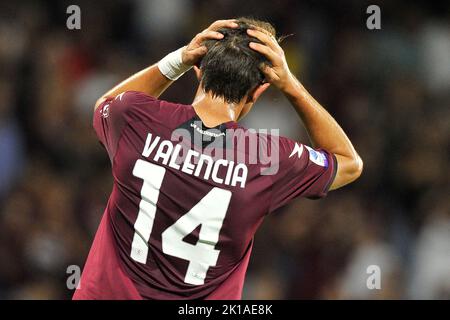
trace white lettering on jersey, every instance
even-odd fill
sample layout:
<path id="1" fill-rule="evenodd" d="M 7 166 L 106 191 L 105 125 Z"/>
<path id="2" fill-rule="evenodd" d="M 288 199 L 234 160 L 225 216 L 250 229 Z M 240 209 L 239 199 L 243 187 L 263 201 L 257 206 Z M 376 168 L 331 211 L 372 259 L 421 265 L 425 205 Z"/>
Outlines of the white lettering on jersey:
<path id="1" fill-rule="evenodd" d="M 153 161 L 158 162 L 185 173 L 191 175 L 207 180 L 211 178 L 215 183 L 241 187 L 245 188 L 248 172 L 247 166 L 243 163 L 234 164 L 235 162 L 224 159 L 214 160 L 211 156 L 202 154 L 189 148 L 184 159 L 179 159 L 183 162 L 181 165 L 176 162 L 180 155 L 183 146 L 178 144 L 174 145 L 170 140 L 163 140 L 158 136 L 153 137 L 151 133 L 148 133 L 142 155 L 147 158 L 156 150 L 153 157 Z M 222 165 L 227 169 L 224 176 L 220 176 L 219 170 Z"/>
<path id="2" fill-rule="evenodd" d="M 211 136 L 212 137 L 216 137 L 225 136 L 225 134 L 224 132 L 216 133 L 211 131 L 203 130 L 196 125 L 195 123 L 191 123 L 190 127 L 191 126 L 192 127 L 198 132 L 203 135 Z"/>
<path id="3" fill-rule="evenodd" d="M 173 145 L 170 141 L 166 140 L 163 140 L 159 145 L 158 149 L 154 158 L 154 161 L 157 161 L 162 158 L 163 159 L 162 163 L 165 165 L 167 165 L 172 154 L 173 150 Z"/>
<path id="4" fill-rule="evenodd" d="M 182 171 L 188 174 L 192 175 L 194 171 L 195 167 L 191 162 L 191 158 L 200 156 L 199 155 L 199 153 L 191 149 L 187 151 L 187 154 L 184 160 Z M 155 159 L 156 161 L 156 158 Z"/>
<path id="5" fill-rule="evenodd" d="M 145 145 L 142 155 L 145 157 L 149 157 L 152 151 L 153 151 L 160 139 L 160 138 L 158 135 L 152 142 L 152 135 L 153 134 L 149 133 L 148 134 Z"/>
<path id="6" fill-rule="evenodd" d="M 232 186 L 236 186 L 237 182 L 239 182 L 241 183 L 241 187 L 244 188 L 248 172 L 248 169 L 246 165 L 242 163 L 240 163 L 236 165 L 232 180 L 231 184 Z M 242 171 L 241 173 L 239 172 Z"/>

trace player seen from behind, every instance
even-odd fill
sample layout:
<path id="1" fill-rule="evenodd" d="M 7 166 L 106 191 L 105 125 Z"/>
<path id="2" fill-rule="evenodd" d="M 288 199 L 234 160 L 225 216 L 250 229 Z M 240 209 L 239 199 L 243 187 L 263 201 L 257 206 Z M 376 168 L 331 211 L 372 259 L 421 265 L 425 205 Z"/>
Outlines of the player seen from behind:
<path id="1" fill-rule="evenodd" d="M 297 197 L 318 198 L 357 179 L 362 172 L 362 162 L 347 136 L 335 120 L 307 91 L 290 71 L 282 49 L 275 37 L 275 30 L 269 23 L 245 18 L 216 21 L 208 28 L 195 36 L 188 45 L 168 55 L 159 62 L 130 77 L 103 95 L 94 106 L 94 128 L 111 161 L 114 180 L 113 189 L 92 246 L 74 299 L 240 299 L 255 233 L 265 216 Z M 309 135 L 312 147 L 283 137 L 259 133 L 241 127 L 237 122 L 249 112 L 259 97 L 270 86 L 274 86 L 284 94 L 297 112 Z M 193 104 L 185 105 L 157 99 L 172 83 L 194 65 L 200 82 Z"/>

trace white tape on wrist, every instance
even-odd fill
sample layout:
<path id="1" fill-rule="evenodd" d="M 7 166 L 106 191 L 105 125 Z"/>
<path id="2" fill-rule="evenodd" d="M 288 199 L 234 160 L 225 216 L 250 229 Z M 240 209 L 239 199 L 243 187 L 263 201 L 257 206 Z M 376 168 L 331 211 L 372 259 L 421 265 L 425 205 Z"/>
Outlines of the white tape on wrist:
<path id="1" fill-rule="evenodd" d="M 166 76 L 169 80 L 176 80 L 193 67 L 187 65 L 182 62 L 182 52 L 183 48 L 181 48 L 173 52 L 172 52 L 159 61 L 157 65 L 162 74 Z"/>

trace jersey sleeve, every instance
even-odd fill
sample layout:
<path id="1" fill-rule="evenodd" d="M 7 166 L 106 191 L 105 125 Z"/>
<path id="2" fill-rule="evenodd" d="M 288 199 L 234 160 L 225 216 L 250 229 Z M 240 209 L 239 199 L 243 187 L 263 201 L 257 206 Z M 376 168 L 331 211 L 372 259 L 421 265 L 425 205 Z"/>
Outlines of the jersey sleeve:
<path id="1" fill-rule="evenodd" d="M 111 160 L 112 160 L 116 152 L 117 147 L 122 131 L 127 124 L 131 121 L 139 120 L 138 118 L 142 112 L 136 112 L 136 110 L 143 107 L 146 108 L 158 107 L 159 106 L 156 99 L 143 93 L 135 91 L 126 91 L 113 98 L 108 98 L 100 104 L 94 112 L 93 125 L 96 134 L 99 140 L 106 150 Z"/>
<path id="2" fill-rule="evenodd" d="M 279 168 L 276 174 L 271 177 L 273 181 L 271 203 L 269 212 L 271 212 L 284 205 L 293 199 L 299 197 L 304 197 L 314 199 L 324 197 L 327 193 L 335 177 L 337 169 L 337 162 L 334 154 L 322 149 L 315 149 L 287 138 L 280 137 L 279 142 Z"/>

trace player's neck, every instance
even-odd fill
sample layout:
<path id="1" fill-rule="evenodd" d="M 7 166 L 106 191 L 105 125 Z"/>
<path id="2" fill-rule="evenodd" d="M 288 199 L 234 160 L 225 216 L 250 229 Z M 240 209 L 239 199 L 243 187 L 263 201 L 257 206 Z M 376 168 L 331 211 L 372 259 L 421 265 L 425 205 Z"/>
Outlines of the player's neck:
<path id="1" fill-rule="evenodd" d="M 231 121 L 237 121 L 242 111 L 245 102 L 233 103 L 228 103 L 223 99 L 218 97 L 214 97 L 210 94 L 205 93 L 201 91 L 197 93 L 197 94 L 192 104 L 194 108 L 196 113 L 202 121 L 205 126 L 210 127 L 214 127 L 223 123 Z"/>

